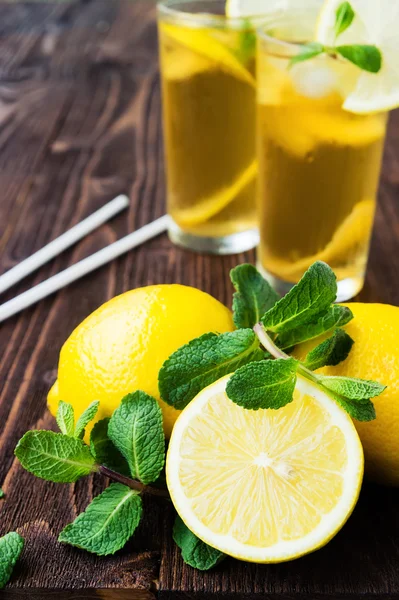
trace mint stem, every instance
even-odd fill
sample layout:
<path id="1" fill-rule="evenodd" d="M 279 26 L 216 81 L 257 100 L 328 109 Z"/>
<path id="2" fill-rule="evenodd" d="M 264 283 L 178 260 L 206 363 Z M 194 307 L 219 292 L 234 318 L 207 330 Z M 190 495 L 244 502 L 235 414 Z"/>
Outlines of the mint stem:
<path id="1" fill-rule="evenodd" d="M 165 498 L 170 498 L 168 491 L 163 489 L 159 489 L 154 487 L 145 485 L 138 481 L 127 477 L 121 474 L 114 471 L 103 465 L 98 465 L 98 472 L 111 480 L 122 484 L 136 491 L 141 494 L 145 493 L 148 494 Z"/>
<path id="2" fill-rule="evenodd" d="M 292 358 L 279 348 L 277 346 L 270 337 L 266 331 L 262 323 L 257 323 L 253 328 L 254 331 L 263 347 L 276 359 L 289 359 Z M 298 362 L 297 372 L 305 378 L 316 384 L 320 384 L 319 378 L 310 370 L 306 367 L 300 362 Z"/>

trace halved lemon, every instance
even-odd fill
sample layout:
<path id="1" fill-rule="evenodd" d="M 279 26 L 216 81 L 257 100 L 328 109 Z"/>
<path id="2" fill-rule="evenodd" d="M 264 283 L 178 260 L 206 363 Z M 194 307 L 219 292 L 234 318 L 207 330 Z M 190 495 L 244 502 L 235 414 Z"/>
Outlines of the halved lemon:
<path id="1" fill-rule="evenodd" d="M 338 7 L 342 4 L 342 0 L 325 0 L 318 21 L 316 36 L 317 41 L 327 45 L 367 44 L 376 45 L 382 53 L 382 67 L 379 73 L 373 74 L 353 67 L 353 84 L 345 99 L 343 106 L 346 110 L 357 113 L 368 113 L 391 110 L 399 105 L 399 38 L 398 34 L 399 26 L 399 3 L 395 0 L 351 0 L 351 5 L 355 13 L 355 17 L 352 23 L 345 32 L 335 39 L 334 26 Z"/>
<path id="2" fill-rule="evenodd" d="M 299 379 L 292 403 L 278 410 L 249 411 L 235 404 L 227 398 L 225 391 L 229 375 L 201 391 L 180 415 L 175 425 L 170 442 L 166 468 L 168 488 L 176 510 L 189 529 L 210 546 L 241 560 L 263 563 L 283 562 L 294 559 L 322 547 L 334 536 L 347 520 L 357 502 L 363 475 L 363 451 L 357 432 L 350 418 L 332 399 L 303 379 Z"/>

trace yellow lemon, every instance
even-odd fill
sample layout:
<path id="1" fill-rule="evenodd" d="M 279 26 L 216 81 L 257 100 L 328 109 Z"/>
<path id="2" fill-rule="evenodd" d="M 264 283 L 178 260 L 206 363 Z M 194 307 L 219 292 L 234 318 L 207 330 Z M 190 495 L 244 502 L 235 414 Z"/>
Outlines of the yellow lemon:
<path id="1" fill-rule="evenodd" d="M 292 560 L 325 545 L 345 523 L 357 501 L 363 474 L 363 453 L 360 441 L 350 418 L 326 393 L 299 377 L 293 402 L 278 410 L 247 410 L 233 403 L 225 394 L 228 376 L 202 390 L 182 412 L 173 430 L 168 450 L 166 470 L 168 488 L 176 510 L 189 529 L 207 544 L 241 560 L 265 563 Z"/>
<path id="2" fill-rule="evenodd" d="M 347 359 L 337 366 L 323 368 L 318 372 L 330 375 L 340 375 L 375 380 L 387 385 L 386 392 L 373 400 L 377 416 L 376 420 L 366 423 L 355 422 L 365 453 L 366 474 L 371 480 L 390 485 L 399 486 L 399 308 L 392 305 L 352 303 L 348 305 L 354 314 L 354 318 L 344 329 L 356 341 Z M 310 349 L 320 342 L 320 338 L 301 345 L 294 353 L 302 359 Z"/>
<path id="3" fill-rule="evenodd" d="M 59 361 L 58 378 L 48 396 L 49 409 L 54 416 L 60 400 L 71 403 L 77 416 L 94 400 L 100 401 L 97 420 L 110 416 L 125 394 L 141 389 L 158 400 L 163 412 L 165 434 L 169 437 L 179 412 L 162 401 L 158 391 L 158 372 L 164 361 L 182 345 L 207 332 L 228 332 L 234 329 L 231 312 L 213 297 L 195 288 L 179 285 L 155 285 L 129 291 L 105 303 L 76 328 L 62 348 Z"/>

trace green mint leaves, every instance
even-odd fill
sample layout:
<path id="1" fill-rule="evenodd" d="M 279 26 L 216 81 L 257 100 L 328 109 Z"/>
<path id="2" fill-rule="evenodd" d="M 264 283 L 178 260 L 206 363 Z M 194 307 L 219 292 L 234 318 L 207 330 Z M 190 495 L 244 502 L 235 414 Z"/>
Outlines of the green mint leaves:
<path id="1" fill-rule="evenodd" d="M 155 399 L 143 392 L 138 391 L 125 397 L 118 408 L 114 412 L 109 422 L 108 433 L 110 439 L 128 463 L 132 477 L 146 484 L 156 481 L 160 474 L 164 465 L 165 443 L 163 430 L 161 409 Z"/>
<path id="2" fill-rule="evenodd" d="M 80 439 L 84 437 L 86 427 L 95 417 L 98 411 L 99 405 L 99 401 L 92 402 L 79 418 L 75 427 L 75 419 L 74 410 L 71 404 L 60 401 L 57 411 L 56 420 L 62 434 Z"/>
<path id="3" fill-rule="evenodd" d="M 3 589 L 8 582 L 11 576 L 16 563 L 19 558 L 24 546 L 24 540 L 17 532 L 11 532 L 0 538 L 0 589 Z"/>
<path id="4" fill-rule="evenodd" d="M 274 333 L 287 332 L 300 326 L 309 324 L 324 311 L 327 311 L 336 298 L 337 292 L 337 287 L 336 278 L 332 270 L 325 263 L 319 262 L 315 262 L 305 273 L 299 283 L 290 290 L 287 295 L 280 300 L 263 316 L 261 320 L 266 330 Z"/>
<path id="5" fill-rule="evenodd" d="M 85 429 L 88 424 L 94 419 L 98 411 L 99 405 L 99 401 L 93 401 L 88 407 L 82 414 L 79 418 L 76 424 L 74 432 L 74 437 L 79 438 L 83 438 L 85 433 Z"/>
<path id="6" fill-rule="evenodd" d="M 336 45 L 329 47 L 317 42 L 302 45 L 299 53 L 290 60 L 290 66 L 313 58 L 322 54 L 326 54 L 334 58 L 341 57 L 349 61 L 362 70 L 372 73 L 377 73 L 381 70 L 382 64 L 382 56 L 380 51 L 375 45 L 359 45 L 355 44 L 347 45 Z M 349 28 L 356 16 L 354 10 L 349 2 L 344 2 L 337 8 L 334 29 L 336 39 Z"/>
<path id="7" fill-rule="evenodd" d="M 90 450 L 97 463 L 105 466 L 121 474 L 130 477 L 130 470 L 127 462 L 123 456 L 110 439 L 108 433 L 110 418 L 104 418 L 96 423 L 91 431 L 90 440 Z"/>
<path id="8" fill-rule="evenodd" d="M 223 553 L 209 546 L 196 537 L 186 526 L 179 516 L 177 516 L 175 522 L 173 530 L 173 538 L 176 544 L 181 550 L 182 557 L 185 563 L 194 568 L 201 570 L 209 570 L 221 562 L 226 557 Z"/>
<path id="9" fill-rule="evenodd" d="M 335 36 L 336 38 L 349 28 L 352 23 L 355 17 L 355 14 L 352 7 L 349 2 L 345 1 L 338 8 L 336 12 L 336 18 L 334 30 L 335 30 Z"/>
<path id="10" fill-rule="evenodd" d="M 387 387 L 377 382 L 345 377 L 333 376 L 319 376 L 321 384 L 326 388 L 350 400 L 355 400 L 361 402 L 379 396 Z"/>
<path id="11" fill-rule="evenodd" d="M 354 342 L 350 336 L 346 332 L 341 329 L 337 329 L 332 336 L 320 344 L 307 354 L 304 363 L 305 366 L 312 371 L 326 366 L 335 366 L 346 359 L 349 354 Z"/>
<path id="12" fill-rule="evenodd" d="M 233 372 L 243 365 L 255 361 L 260 360 L 264 357 L 264 353 L 260 348 L 260 343 L 251 329 L 240 329 L 234 332 L 218 335 L 213 333 L 209 333 L 193 340 L 173 353 L 163 365 L 159 373 L 159 389 L 161 396 L 164 401 L 178 409 L 182 409 L 205 387 L 223 376 Z"/>
<path id="13" fill-rule="evenodd" d="M 274 306 L 280 298 L 279 296 L 270 285 L 260 274 L 253 265 L 248 264 L 244 264 L 236 267 L 230 271 L 230 278 L 236 290 L 233 296 L 233 317 L 235 325 L 238 329 L 245 328 L 252 328 L 255 324 L 259 322 L 264 313 Z"/>
<path id="14" fill-rule="evenodd" d="M 71 524 L 67 525 L 58 538 L 60 542 L 66 543 L 99 555 L 110 555 L 121 549 L 131 537 L 140 522 L 142 514 L 142 501 L 137 492 L 122 484 L 116 483 L 109 486 L 104 492 L 94 499 L 84 512 Z"/>
<path id="15" fill-rule="evenodd" d="M 15 454 L 24 468 L 39 478 L 58 483 L 72 483 L 84 476 L 88 475 L 95 470 L 95 460 L 89 449 L 82 440 L 50 431 L 28 431 L 19 442 L 15 450 Z"/>
<path id="16" fill-rule="evenodd" d="M 229 398 L 237 404 L 245 408 L 254 410 L 263 409 L 278 409 L 292 401 L 297 377 L 297 361 L 291 357 L 287 359 L 279 359 L 271 361 L 263 361 L 247 365 L 237 370 L 230 379 L 227 385 L 226 392 Z"/>

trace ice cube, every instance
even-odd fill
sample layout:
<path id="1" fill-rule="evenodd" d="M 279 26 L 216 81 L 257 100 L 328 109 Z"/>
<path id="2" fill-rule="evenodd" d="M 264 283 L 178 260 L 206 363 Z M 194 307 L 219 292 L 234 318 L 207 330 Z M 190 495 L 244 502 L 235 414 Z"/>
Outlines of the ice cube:
<path id="1" fill-rule="evenodd" d="M 292 67 L 291 73 L 292 83 L 296 91 L 303 96 L 310 98 L 319 99 L 328 96 L 337 90 L 338 83 L 336 73 L 331 69 L 323 65 L 316 65 L 313 61 L 308 63 L 300 63 Z"/>

